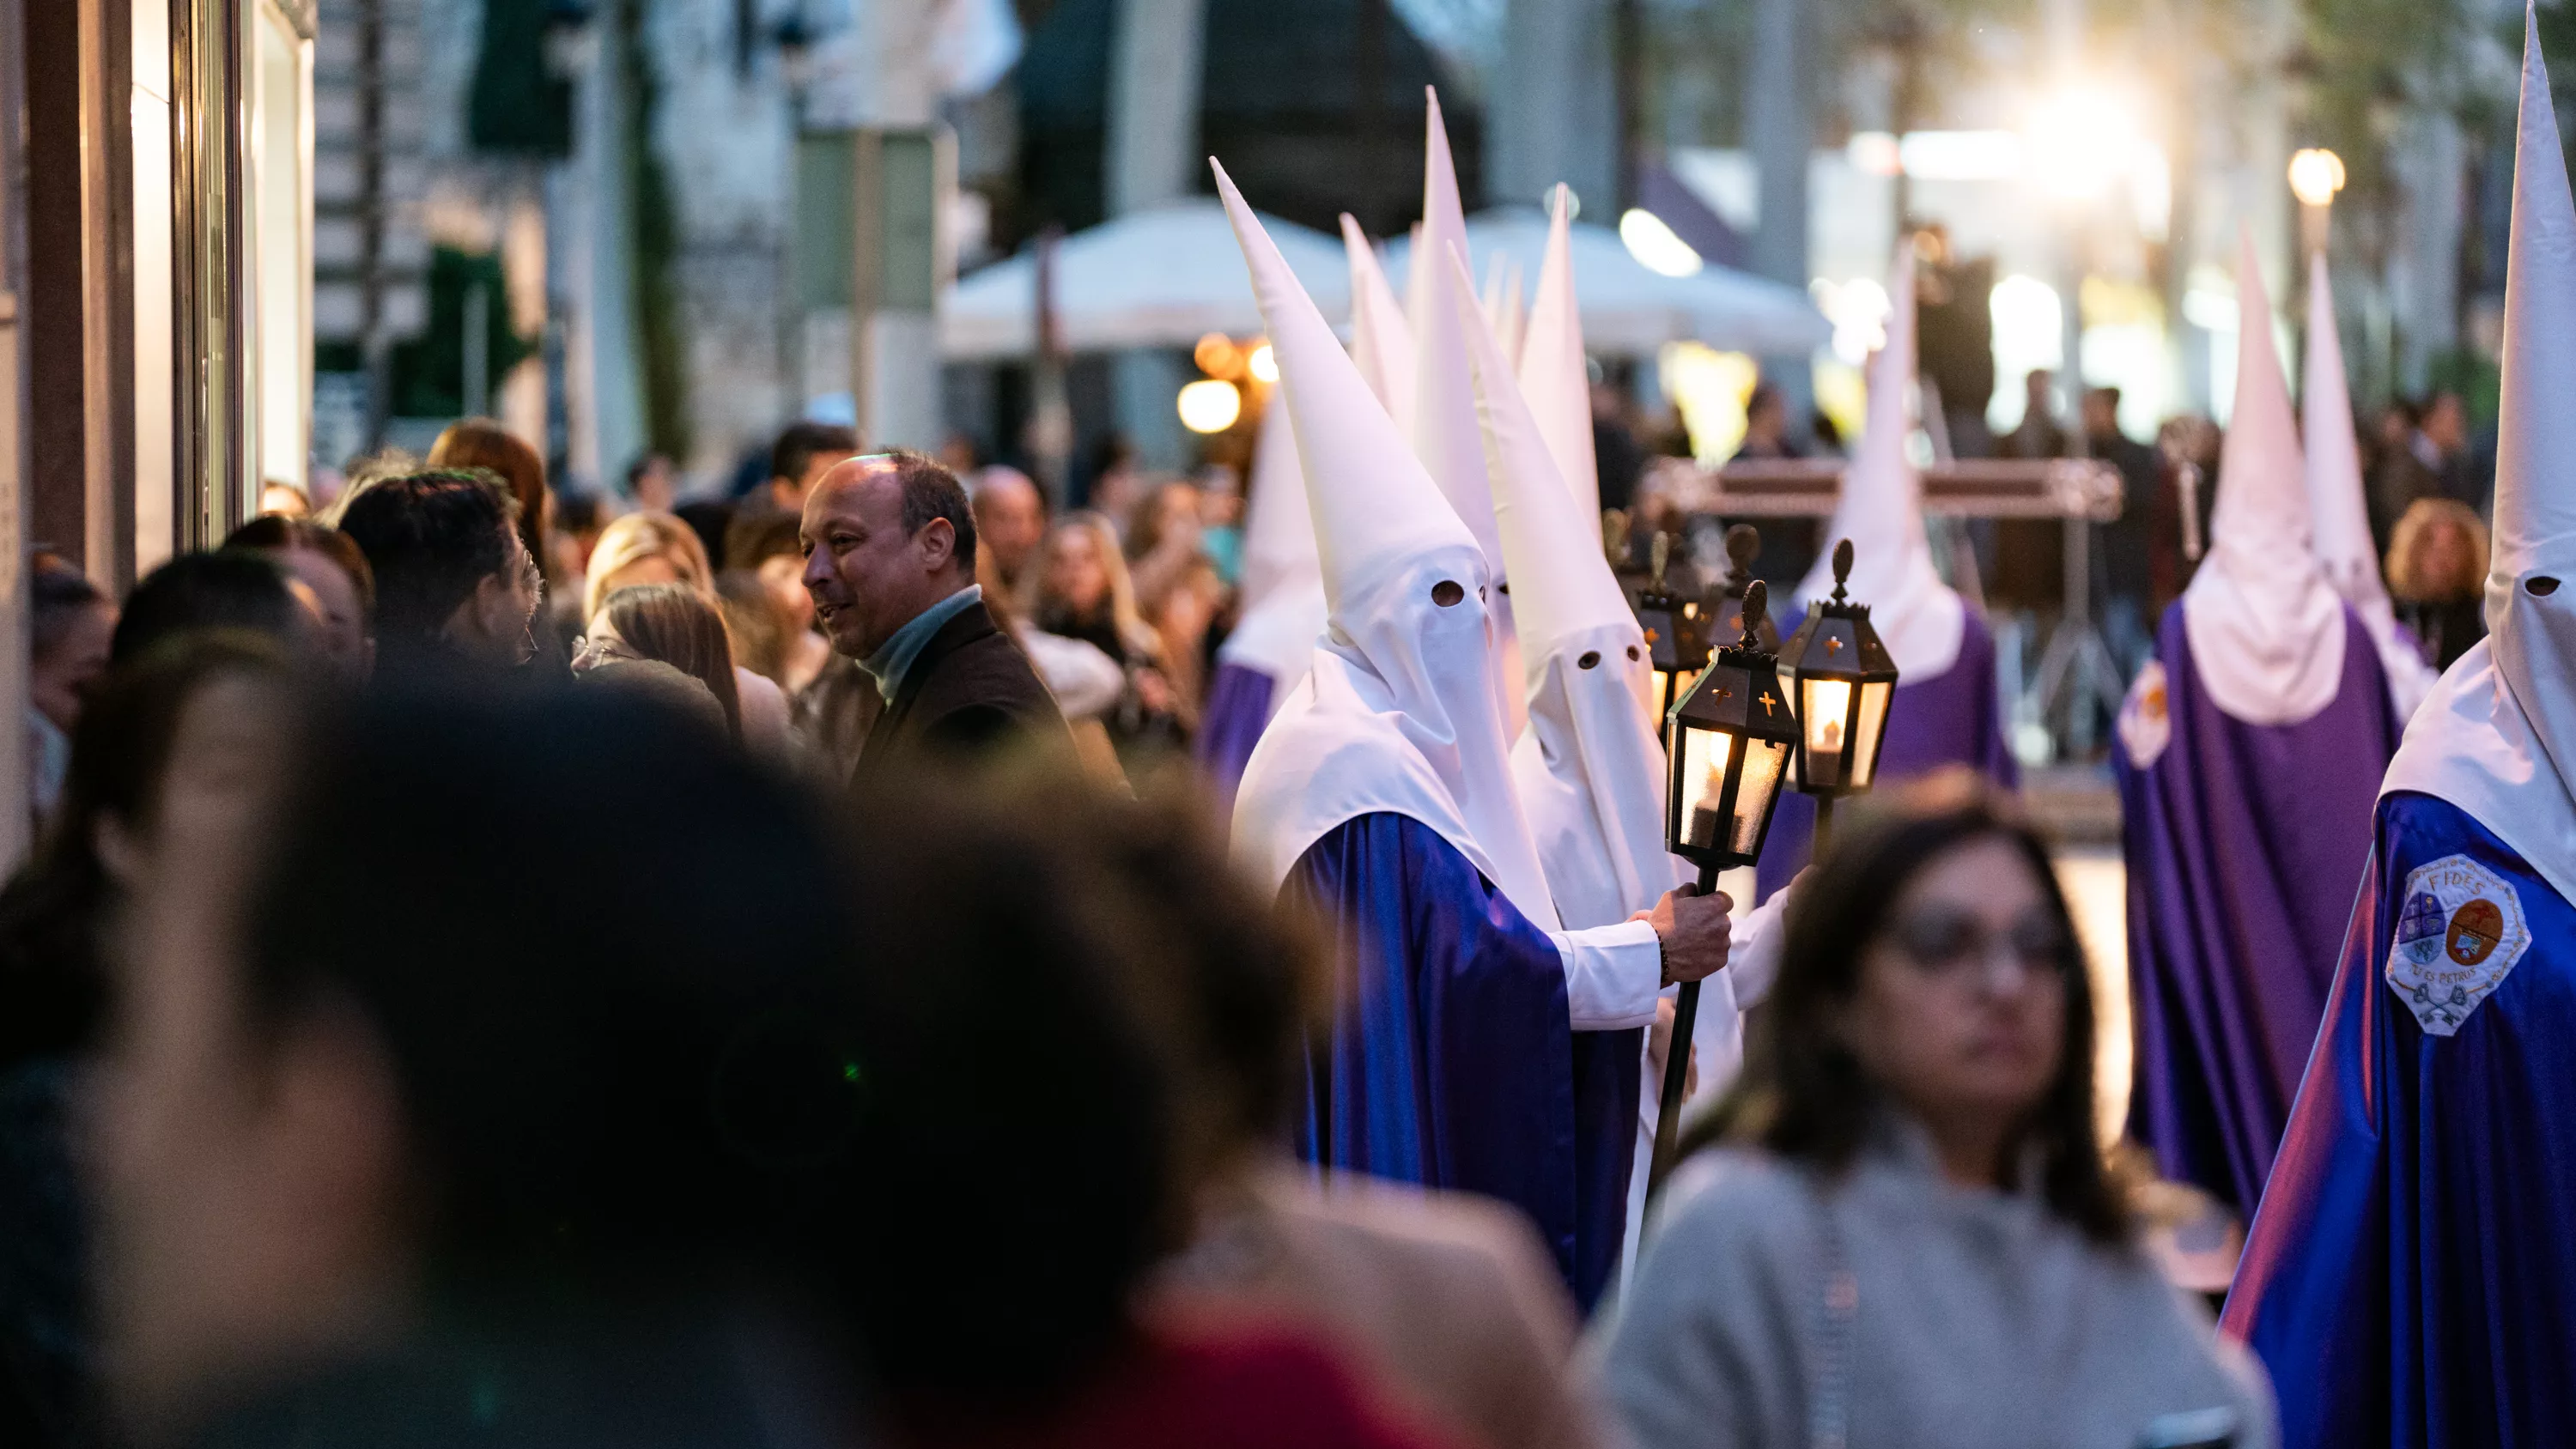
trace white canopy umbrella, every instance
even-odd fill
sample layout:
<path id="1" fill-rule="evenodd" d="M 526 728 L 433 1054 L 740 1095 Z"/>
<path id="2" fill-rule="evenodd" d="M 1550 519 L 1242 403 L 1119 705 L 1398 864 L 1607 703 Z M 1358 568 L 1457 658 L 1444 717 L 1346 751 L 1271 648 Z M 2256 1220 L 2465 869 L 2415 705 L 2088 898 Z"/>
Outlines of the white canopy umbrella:
<path id="1" fill-rule="evenodd" d="M 1709 263 L 1684 278 L 1664 275 L 1641 264 L 1612 229 L 1578 222 L 1570 228 L 1571 260 L 1585 343 L 1591 352 L 1625 356 L 1648 355 L 1667 342 L 1695 340 L 1723 349 L 1772 356 L 1808 352 L 1829 342 L 1832 328 L 1802 290 Z M 1484 212 L 1466 224 L 1471 273 L 1482 277 L 1496 254 L 1508 258 L 1525 278 L 1539 276 L 1550 228 L 1545 214 L 1531 208 L 1508 208 Z M 1395 242 L 1388 251 L 1387 269 L 1399 292 L 1405 287 L 1410 239 Z"/>
<path id="2" fill-rule="evenodd" d="M 1220 203 L 1214 197 L 1195 197 L 1118 218 L 1062 239 L 1055 254 L 1055 308 L 1063 345 L 1073 352 L 1190 345 L 1210 331 L 1246 337 L 1265 331 L 1238 241 Z M 1036 350 L 1037 258 L 1035 246 L 960 279 L 941 303 L 942 352 L 952 362 L 1032 356 Z M 1348 315 L 1349 264 L 1341 239 L 1263 215 L 1262 223 L 1319 309 L 1336 323 Z"/>

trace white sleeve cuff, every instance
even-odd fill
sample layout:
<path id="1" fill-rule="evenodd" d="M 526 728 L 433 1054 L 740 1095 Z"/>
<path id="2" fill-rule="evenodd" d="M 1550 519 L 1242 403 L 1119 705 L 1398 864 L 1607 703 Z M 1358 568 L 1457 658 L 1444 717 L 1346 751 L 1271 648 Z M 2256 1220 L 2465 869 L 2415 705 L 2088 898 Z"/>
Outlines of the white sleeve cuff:
<path id="1" fill-rule="evenodd" d="M 1663 972 L 1661 944 L 1651 923 L 1632 921 L 1610 926 L 1550 933 L 1565 967 L 1571 1029 L 1578 1031 L 1606 1031 L 1652 1025 Z"/>
<path id="2" fill-rule="evenodd" d="M 1739 1009 L 1755 1006 L 1766 998 L 1777 977 L 1782 951 L 1785 912 L 1790 892 L 1782 888 L 1754 910 L 1734 916 L 1731 922 L 1728 970 L 1724 973 L 1732 979 L 1733 995 Z"/>

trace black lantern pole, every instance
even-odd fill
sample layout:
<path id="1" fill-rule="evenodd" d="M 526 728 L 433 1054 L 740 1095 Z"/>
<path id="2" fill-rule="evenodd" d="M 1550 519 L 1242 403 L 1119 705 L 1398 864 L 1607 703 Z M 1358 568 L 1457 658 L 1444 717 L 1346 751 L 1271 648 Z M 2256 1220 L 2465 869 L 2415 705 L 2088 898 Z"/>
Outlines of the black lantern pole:
<path id="1" fill-rule="evenodd" d="M 1658 532 L 1650 547 L 1651 574 L 1648 583 L 1639 590 L 1634 608 L 1648 645 L 1650 666 L 1658 683 L 1658 719 L 1667 721 L 1665 743 L 1669 744 L 1669 717 L 1686 682 L 1709 665 L 1710 649 L 1697 601 L 1686 600 L 1667 586 L 1666 575 L 1674 535 Z"/>
<path id="2" fill-rule="evenodd" d="M 1743 631 L 1737 643 L 1721 649 L 1668 719 L 1668 848 L 1700 871 L 1692 894 L 1709 894 L 1720 871 L 1757 862 L 1798 740 L 1797 725 L 1773 655 L 1760 647 L 1759 632 L 1766 610 L 1766 587 L 1758 579 L 1747 584 L 1742 606 Z M 1658 1186 L 1670 1168 L 1685 1090 L 1700 982 L 1681 984 L 1663 1082 L 1649 1187 Z"/>
<path id="3" fill-rule="evenodd" d="M 1817 814 L 1813 854 L 1820 859 L 1829 843 L 1835 802 L 1843 796 L 1864 792 L 1872 786 L 1899 672 L 1871 623 L 1869 605 L 1847 601 L 1845 586 L 1853 563 L 1853 546 L 1848 538 L 1838 541 L 1833 557 L 1834 589 L 1831 599 L 1813 602 L 1801 624 L 1781 652 L 1781 672 L 1795 694 L 1801 728 L 1795 763 L 1795 788 L 1815 800 Z"/>

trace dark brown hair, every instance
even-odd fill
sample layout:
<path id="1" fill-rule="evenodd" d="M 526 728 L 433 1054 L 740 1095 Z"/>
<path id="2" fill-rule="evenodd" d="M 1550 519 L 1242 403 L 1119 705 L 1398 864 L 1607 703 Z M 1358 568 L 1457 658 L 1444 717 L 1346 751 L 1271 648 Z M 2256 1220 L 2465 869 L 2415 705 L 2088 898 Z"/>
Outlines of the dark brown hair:
<path id="1" fill-rule="evenodd" d="M 349 536 L 335 528 L 306 519 L 268 513 L 243 523 L 223 540 L 223 549 L 245 549 L 265 553 L 284 553 L 299 549 L 321 554 L 339 567 L 351 580 L 363 611 L 372 614 L 374 603 L 374 577 L 363 552 Z"/>
<path id="2" fill-rule="evenodd" d="M 542 569 L 547 563 L 548 491 L 543 461 L 533 447 L 491 419 L 465 418 L 448 426 L 433 444 L 426 463 L 432 469 L 484 468 L 502 481 L 518 503 L 517 527 L 524 547 Z"/>
<path id="3" fill-rule="evenodd" d="M 601 610 L 618 635 L 640 656 L 672 665 L 703 683 L 723 710 L 728 728 L 738 741 L 741 733 L 740 706 L 729 641 L 718 610 L 696 591 L 684 585 L 658 584 L 623 587 L 608 595 Z"/>
<path id="4" fill-rule="evenodd" d="M 1842 1036 L 1837 1020 L 1858 991 L 1864 958 L 1888 925 L 1895 904 L 1914 877 L 1955 848 L 1986 839 L 2005 841 L 2022 856 L 2069 943 L 2078 938 L 2042 841 L 2003 796 L 1962 766 L 1894 790 L 1849 815 L 1847 824 L 1791 902 L 1778 977 L 1735 1101 L 1687 1131 L 1692 1150 L 1731 1136 L 1837 1175 L 1853 1165 L 1881 1108 L 1880 1090 Z M 2063 1053 L 2058 1073 L 2019 1136 L 2040 1151 L 2042 1193 L 2053 1212 L 2099 1243 L 2126 1242 L 2131 1234 L 2131 1216 L 2095 1140 L 2095 1012 L 2079 946 L 2075 946 L 2065 976 Z"/>

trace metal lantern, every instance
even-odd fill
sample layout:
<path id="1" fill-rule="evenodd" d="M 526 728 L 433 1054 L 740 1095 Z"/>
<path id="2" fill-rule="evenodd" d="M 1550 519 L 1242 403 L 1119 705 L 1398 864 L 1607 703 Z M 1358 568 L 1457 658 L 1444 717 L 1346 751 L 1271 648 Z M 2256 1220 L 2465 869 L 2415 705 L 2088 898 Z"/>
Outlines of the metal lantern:
<path id="1" fill-rule="evenodd" d="M 1655 682 L 1658 718 L 1667 717 L 1689 680 L 1708 667 L 1710 652 L 1704 619 L 1696 601 L 1687 600 L 1667 586 L 1665 577 L 1674 535 L 1659 532 L 1651 544 L 1651 577 L 1636 595 L 1635 614 L 1646 641 Z"/>
<path id="2" fill-rule="evenodd" d="M 1751 565 L 1761 546 L 1759 532 L 1749 524 L 1737 524 L 1729 528 L 1724 540 L 1729 566 L 1727 575 L 1707 595 L 1703 612 L 1712 622 L 1711 633 L 1720 638 L 1742 632 L 1742 600 L 1751 575 Z M 1767 613 L 1759 623 L 1760 646 L 1776 655 L 1780 650 L 1780 639 Z"/>
<path id="3" fill-rule="evenodd" d="M 1745 586 L 1740 640 L 1722 649 L 1668 719 L 1668 849 L 1698 866 L 1697 894 L 1712 891 L 1719 871 L 1757 862 L 1798 740 L 1796 722 L 1773 655 L 1760 647 L 1759 630 L 1766 617 L 1766 587 L 1758 579 Z M 1700 987 L 1696 981 L 1681 985 L 1663 1084 L 1650 1181 L 1659 1184 L 1672 1163 Z"/>
<path id="4" fill-rule="evenodd" d="M 1736 644 L 1722 648 L 1668 720 L 1668 841 L 1672 852 L 1696 863 L 1711 883 L 1716 871 L 1755 862 L 1798 741 L 1796 721 L 1772 654 L 1760 648 L 1758 630 L 1766 608 L 1766 587 L 1757 580 L 1748 585 L 1743 604 L 1744 633 Z"/>
<path id="5" fill-rule="evenodd" d="M 1794 770 L 1795 789 L 1819 799 L 1821 811 L 1835 798 L 1869 789 L 1873 782 L 1899 672 L 1871 623 L 1869 605 L 1846 601 L 1845 585 L 1853 560 L 1853 547 L 1847 538 L 1837 544 L 1833 559 L 1835 586 L 1831 599 L 1814 603 L 1781 654 L 1780 670 L 1796 694 L 1798 718 L 1803 722 Z"/>

